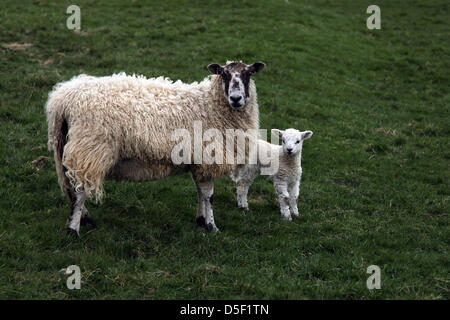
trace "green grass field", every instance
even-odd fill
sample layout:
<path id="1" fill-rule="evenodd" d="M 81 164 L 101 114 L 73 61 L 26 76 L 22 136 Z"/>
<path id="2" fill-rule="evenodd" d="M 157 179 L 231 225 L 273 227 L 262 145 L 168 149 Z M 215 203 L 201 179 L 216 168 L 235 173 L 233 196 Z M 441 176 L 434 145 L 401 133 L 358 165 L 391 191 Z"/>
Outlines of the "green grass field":
<path id="1" fill-rule="evenodd" d="M 3 1 L 0 22 L 0 299 L 411 299 L 450 299 L 449 208 L 450 5 L 448 1 L 376 1 L 381 10 L 381 30 L 366 29 L 367 9 L 371 1 L 284 1 L 280 0 L 238 1 L 86 1 Z M 47 151 L 47 129 L 43 105 L 52 86 L 77 74 L 106 75 L 122 71 L 150 76 L 163 75 L 188 82 L 197 81 L 208 75 L 206 64 L 228 60 L 265 61 L 267 68 L 254 77 L 258 90 L 261 128 L 296 128 L 315 131 L 313 138 L 305 142 L 303 152 L 303 177 L 299 203 L 301 218 L 290 222 L 281 219 L 272 183 L 264 177 L 258 178 L 249 192 L 250 212 L 245 214 L 236 208 L 233 183 L 227 179 L 215 181 L 215 221 L 221 232 L 214 235 L 196 227 L 196 189 L 189 174 L 149 183 L 107 182 L 105 186 L 107 196 L 103 204 L 86 203 L 98 227 L 82 229 L 80 239 L 66 237 L 65 226 L 70 207 L 68 199 L 61 195 L 53 161 L 32 164 L 40 156 L 54 157 Z M 80 266 L 82 274 L 81 290 L 68 290 L 59 270 L 73 264 Z M 81 7 L 81 33 L 66 29 L 66 8 L 74 3 Z M 366 268 L 373 264 L 381 267 L 381 290 L 366 289 Z"/>

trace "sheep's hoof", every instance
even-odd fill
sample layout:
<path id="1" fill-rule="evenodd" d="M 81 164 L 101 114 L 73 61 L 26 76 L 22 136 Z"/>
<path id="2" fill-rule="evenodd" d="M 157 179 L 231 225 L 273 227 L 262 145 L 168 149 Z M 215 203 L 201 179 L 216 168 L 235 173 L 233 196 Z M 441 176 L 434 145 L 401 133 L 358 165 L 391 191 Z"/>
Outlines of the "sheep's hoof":
<path id="1" fill-rule="evenodd" d="M 206 225 L 205 218 L 202 216 L 200 216 L 196 218 L 196 222 L 197 226 L 202 227 L 206 227 Z"/>
<path id="2" fill-rule="evenodd" d="M 288 216 L 282 215 L 283 218 L 289 221 L 292 221 L 292 217 L 290 215 Z"/>
<path id="3" fill-rule="evenodd" d="M 80 221 L 80 225 L 83 226 L 89 225 L 93 227 L 96 227 L 96 225 L 94 221 L 88 216 L 83 216 Z"/>
<path id="4" fill-rule="evenodd" d="M 237 207 L 242 211 L 248 212 L 249 211 L 249 207 Z"/>
<path id="5" fill-rule="evenodd" d="M 219 232 L 219 230 L 214 224 L 210 223 L 207 226 L 207 230 L 210 232 Z"/>
<path id="6" fill-rule="evenodd" d="M 79 233 L 75 230 L 69 227 L 67 227 L 66 230 L 67 235 L 70 237 L 80 238 L 79 237 Z"/>

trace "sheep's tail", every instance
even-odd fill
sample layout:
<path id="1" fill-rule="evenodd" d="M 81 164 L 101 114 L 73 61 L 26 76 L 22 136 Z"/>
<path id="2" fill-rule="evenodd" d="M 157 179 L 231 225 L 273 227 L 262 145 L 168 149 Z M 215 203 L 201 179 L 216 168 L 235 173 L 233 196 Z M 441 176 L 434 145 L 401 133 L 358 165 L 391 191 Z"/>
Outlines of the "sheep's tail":
<path id="1" fill-rule="evenodd" d="M 46 105 L 46 109 L 48 126 L 48 147 L 49 151 L 53 151 L 54 153 L 55 164 L 59 183 L 61 189 L 64 194 L 67 194 L 70 183 L 68 179 L 65 174 L 65 169 L 63 165 L 63 159 L 64 147 L 67 141 L 68 127 L 68 123 L 65 118 L 61 111 L 61 109 L 54 105 L 54 102 L 50 97 Z"/>

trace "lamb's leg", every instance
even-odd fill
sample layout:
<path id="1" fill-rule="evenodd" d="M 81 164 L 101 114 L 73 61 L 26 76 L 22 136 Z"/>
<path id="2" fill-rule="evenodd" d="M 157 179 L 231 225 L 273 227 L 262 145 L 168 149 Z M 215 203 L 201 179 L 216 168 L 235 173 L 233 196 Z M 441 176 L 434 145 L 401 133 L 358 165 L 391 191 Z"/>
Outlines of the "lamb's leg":
<path id="1" fill-rule="evenodd" d="M 80 225 L 83 214 L 84 203 L 86 199 L 86 195 L 84 191 L 77 192 L 71 187 L 69 187 L 68 194 L 71 201 L 71 210 L 68 221 L 67 228 L 67 234 L 74 234 L 78 236 L 79 234 Z"/>
<path id="2" fill-rule="evenodd" d="M 287 183 L 280 181 L 274 180 L 275 189 L 277 194 L 280 206 L 280 210 L 282 217 L 290 221 L 292 220 L 290 213 L 289 206 L 289 196 Z"/>
<path id="3" fill-rule="evenodd" d="M 295 215 L 295 216 L 299 216 L 299 210 L 298 212 L 297 202 L 299 194 L 299 188 L 300 182 L 298 181 L 293 183 L 288 186 L 289 198 L 289 205 L 291 213 Z"/>
<path id="4" fill-rule="evenodd" d="M 238 175 L 236 178 L 236 191 L 238 206 L 241 210 L 249 211 L 248 200 L 247 200 L 249 188 L 253 181 L 258 176 L 260 172 L 258 167 L 254 166 L 248 166 L 238 169 Z"/>
<path id="5" fill-rule="evenodd" d="M 205 220 L 205 224 L 204 226 L 208 231 L 215 232 L 219 231 L 215 224 L 214 219 L 213 213 L 214 187 L 214 183 L 212 179 L 208 181 L 201 181 L 203 182 L 196 181 L 197 189 L 200 194 L 199 199 L 199 211 L 202 210 L 203 216 Z M 197 224 L 199 217 L 199 213 L 197 216 Z"/>
<path id="6" fill-rule="evenodd" d="M 249 188 L 249 184 L 243 179 L 236 181 L 236 188 L 237 202 L 239 209 L 243 210 L 244 211 L 249 211 L 249 208 L 247 198 Z"/>

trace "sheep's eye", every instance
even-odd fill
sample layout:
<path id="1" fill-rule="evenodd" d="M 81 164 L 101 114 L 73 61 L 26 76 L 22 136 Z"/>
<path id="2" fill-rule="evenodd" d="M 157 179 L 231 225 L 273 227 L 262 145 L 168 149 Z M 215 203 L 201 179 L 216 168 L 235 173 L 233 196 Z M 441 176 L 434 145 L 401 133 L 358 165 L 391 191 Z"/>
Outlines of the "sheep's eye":
<path id="1" fill-rule="evenodd" d="M 283 144 L 285 144 L 285 139 L 282 140 Z"/>
<path id="2" fill-rule="evenodd" d="M 299 140 L 297 140 L 296 143 L 297 144 L 301 141 Z"/>
<path id="3" fill-rule="evenodd" d="M 224 80 L 229 80 L 231 77 L 232 76 L 228 73 L 230 72 L 224 71 L 223 70 L 222 74 L 221 74 Z"/>

